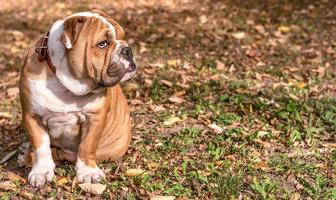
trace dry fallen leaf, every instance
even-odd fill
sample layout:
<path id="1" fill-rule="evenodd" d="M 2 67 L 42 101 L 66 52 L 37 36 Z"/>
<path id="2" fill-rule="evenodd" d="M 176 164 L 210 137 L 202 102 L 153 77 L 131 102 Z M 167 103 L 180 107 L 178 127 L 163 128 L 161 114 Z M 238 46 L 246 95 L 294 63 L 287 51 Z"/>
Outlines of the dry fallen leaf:
<path id="1" fill-rule="evenodd" d="M 13 182 L 18 181 L 23 182 L 21 183 L 26 183 L 26 180 L 20 176 L 12 172 L 8 172 L 7 174 L 7 178 L 11 181 Z"/>
<path id="2" fill-rule="evenodd" d="M 336 148 L 336 143 L 323 143 L 322 146 L 328 148 Z"/>
<path id="3" fill-rule="evenodd" d="M 144 170 L 140 169 L 128 169 L 125 173 L 125 175 L 131 177 L 139 175 L 145 172 Z"/>
<path id="4" fill-rule="evenodd" d="M 3 181 L 5 182 L 1 182 L 0 185 L 0 189 L 7 190 L 12 190 L 12 191 L 16 190 L 16 185 L 11 181 Z"/>
<path id="5" fill-rule="evenodd" d="M 283 32 L 281 33 L 286 33 L 290 31 L 290 28 L 287 26 L 283 25 L 278 27 L 278 31 Z"/>
<path id="6" fill-rule="evenodd" d="M 267 149 L 271 147 L 271 144 L 270 143 L 266 141 L 262 141 L 261 139 L 255 139 L 255 142 L 260 146 L 266 149 Z"/>
<path id="7" fill-rule="evenodd" d="M 256 29 L 258 33 L 263 34 L 267 33 L 266 32 L 264 26 L 260 25 L 256 25 L 254 28 Z"/>
<path id="8" fill-rule="evenodd" d="M 173 196 L 166 196 L 154 195 L 156 196 L 152 196 L 151 195 L 150 200 L 173 200 L 177 197 Z"/>
<path id="9" fill-rule="evenodd" d="M 224 63 L 218 60 L 214 61 L 216 62 L 216 69 L 219 70 L 224 70 L 225 68 L 225 67 Z"/>
<path id="10" fill-rule="evenodd" d="M 154 162 L 149 162 L 151 163 L 147 163 L 149 164 L 147 165 L 149 169 L 149 170 L 154 171 L 156 171 L 159 166 L 159 164 Z"/>
<path id="11" fill-rule="evenodd" d="M 66 177 L 62 177 L 64 178 L 59 178 L 61 179 L 57 180 L 57 185 L 63 185 L 67 183 L 68 181 Z"/>
<path id="12" fill-rule="evenodd" d="M 173 83 L 167 80 L 160 80 L 160 84 L 161 82 L 164 86 L 165 85 L 169 87 L 172 87 L 173 85 Z"/>
<path id="13" fill-rule="evenodd" d="M 12 116 L 9 112 L 0 112 L 0 117 L 9 118 L 13 117 Z"/>
<path id="14" fill-rule="evenodd" d="M 223 132 L 223 128 L 219 127 L 217 124 L 213 123 L 207 126 L 209 127 L 209 128 L 213 130 L 216 134 L 219 134 Z"/>
<path id="15" fill-rule="evenodd" d="M 79 183 L 79 187 L 84 191 L 92 194 L 98 194 L 98 195 L 103 193 L 106 188 L 106 185 L 100 184 L 84 183 L 80 184 Z"/>
<path id="16" fill-rule="evenodd" d="M 0 164 L 3 164 L 4 163 L 14 156 L 17 151 L 18 150 L 15 150 L 8 153 L 8 154 L 4 156 L 0 162 Z"/>
<path id="17" fill-rule="evenodd" d="M 171 98 L 170 96 L 168 100 L 173 103 L 177 103 L 178 104 L 183 103 L 183 99 L 177 96 L 171 96 Z"/>
<path id="18" fill-rule="evenodd" d="M 6 92 L 7 92 L 7 94 L 10 98 L 14 98 L 18 96 L 19 92 L 19 88 L 17 87 L 10 87 L 12 88 L 8 88 Z"/>
<path id="19" fill-rule="evenodd" d="M 236 39 L 243 39 L 245 37 L 245 33 L 243 32 L 235 32 L 237 33 L 232 33 L 232 36 Z"/>
<path id="20" fill-rule="evenodd" d="M 298 82 L 294 84 L 296 85 L 295 86 L 300 89 L 302 89 L 307 85 L 303 82 Z"/>
<path id="21" fill-rule="evenodd" d="M 207 22 L 208 20 L 207 16 L 205 15 L 203 15 L 199 17 L 200 24 L 203 24 Z"/>
<path id="22" fill-rule="evenodd" d="M 146 87 L 150 87 L 153 83 L 153 81 L 149 79 L 145 79 L 145 85 Z"/>
<path id="23" fill-rule="evenodd" d="M 184 90 L 176 92 L 171 96 L 183 97 L 181 96 L 184 96 L 186 93 L 186 91 Z"/>
<path id="24" fill-rule="evenodd" d="M 270 170 L 269 166 L 268 166 L 267 162 L 263 161 L 259 162 L 258 162 L 253 165 L 253 168 L 256 169 L 260 169 L 266 172 Z"/>
<path id="25" fill-rule="evenodd" d="M 16 54 L 16 53 L 20 52 L 20 49 L 14 46 L 12 48 L 11 46 L 11 50 L 10 48 L 12 54 Z"/>
<path id="26" fill-rule="evenodd" d="M 25 191 L 20 191 L 20 195 L 26 199 L 33 199 L 34 198 L 34 194 L 30 193 L 29 192 L 24 190 Z"/>
<path id="27" fill-rule="evenodd" d="M 169 66 L 177 66 L 177 60 L 175 59 L 170 59 L 172 60 L 168 60 L 167 63 Z"/>
<path id="28" fill-rule="evenodd" d="M 129 93 L 135 91 L 139 88 L 138 84 L 134 83 L 126 83 L 123 88 L 126 93 Z"/>
<path id="29" fill-rule="evenodd" d="M 182 120 L 178 117 L 177 117 L 172 116 L 170 117 L 163 122 L 164 125 L 171 125 L 177 122 L 181 121 Z"/>
<path id="30" fill-rule="evenodd" d="M 292 200 L 297 200 L 301 199 L 301 195 L 298 193 L 293 193 L 290 197 L 289 199 Z"/>
<path id="31" fill-rule="evenodd" d="M 291 93 L 287 95 L 289 96 L 289 97 L 295 100 L 299 101 L 299 97 L 298 97 L 295 95 Z"/>
<path id="32" fill-rule="evenodd" d="M 140 48 L 139 52 L 142 53 L 144 53 L 148 51 L 148 49 L 146 47 L 146 43 L 140 42 Z"/>
<path id="33" fill-rule="evenodd" d="M 161 112 L 167 110 L 161 105 L 151 105 L 151 107 L 150 107 L 152 111 L 157 112 Z"/>

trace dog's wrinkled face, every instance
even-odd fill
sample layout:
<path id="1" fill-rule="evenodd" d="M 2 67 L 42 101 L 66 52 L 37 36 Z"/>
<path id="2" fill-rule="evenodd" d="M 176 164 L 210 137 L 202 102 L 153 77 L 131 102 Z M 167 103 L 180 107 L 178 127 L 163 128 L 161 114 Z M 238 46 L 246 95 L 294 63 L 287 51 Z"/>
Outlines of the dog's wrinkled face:
<path id="1" fill-rule="evenodd" d="M 132 78 L 136 72 L 137 66 L 131 49 L 124 39 L 124 31 L 120 25 L 109 16 L 99 11 L 75 14 L 64 20 L 64 31 L 60 39 L 66 49 L 69 66 L 71 72 L 77 79 L 90 79 L 98 86 L 112 87 L 120 82 L 126 81 Z"/>

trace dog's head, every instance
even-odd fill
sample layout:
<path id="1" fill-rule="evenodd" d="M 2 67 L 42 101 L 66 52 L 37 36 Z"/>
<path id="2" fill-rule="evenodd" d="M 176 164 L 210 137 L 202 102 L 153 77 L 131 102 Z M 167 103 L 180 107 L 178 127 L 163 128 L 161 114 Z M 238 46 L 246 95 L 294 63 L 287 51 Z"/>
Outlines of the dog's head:
<path id="1" fill-rule="evenodd" d="M 77 79 L 93 80 L 91 81 L 98 86 L 112 87 L 121 82 L 126 81 L 132 78 L 136 72 L 137 66 L 131 49 L 124 39 L 124 30 L 118 23 L 106 14 L 100 11 L 93 11 L 74 14 L 68 17 L 64 20 L 63 32 L 60 38 L 61 43 L 64 45 L 69 69 L 70 73 Z"/>

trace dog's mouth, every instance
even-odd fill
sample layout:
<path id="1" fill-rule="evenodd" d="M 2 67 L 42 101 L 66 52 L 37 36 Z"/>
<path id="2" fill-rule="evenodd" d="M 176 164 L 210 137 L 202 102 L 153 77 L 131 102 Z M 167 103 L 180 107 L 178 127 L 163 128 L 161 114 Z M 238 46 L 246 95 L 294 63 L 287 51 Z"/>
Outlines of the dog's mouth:
<path id="1" fill-rule="evenodd" d="M 128 62 L 130 61 L 125 61 L 125 59 L 120 59 L 120 62 L 114 62 L 109 66 L 105 72 L 102 72 L 101 79 L 98 83 L 98 86 L 103 87 L 112 87 L 116 85 L 120 82 L 122 82 L 130 80 L 134 75 L 136 71 L 136 65 L 134 61 Z"/>

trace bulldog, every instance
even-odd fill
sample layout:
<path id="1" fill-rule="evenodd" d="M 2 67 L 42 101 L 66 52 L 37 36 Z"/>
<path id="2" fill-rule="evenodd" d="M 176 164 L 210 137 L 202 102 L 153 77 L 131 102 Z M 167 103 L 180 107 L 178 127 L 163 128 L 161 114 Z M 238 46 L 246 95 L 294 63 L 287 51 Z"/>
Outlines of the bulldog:
<path id="1" fill-rule="evenodd" d="M 55 22 L 47 33 L 30 48 L 21 70 L 19 87 L 23 124 L 29 136 L 32 149 L 33 159 L 32 168 L 28 176 L 29 183 L 34 186 L 41 186 L 52 180 L 54 175 L 55 161 L 67 161 L 75 163 L 76 176 L 79 182 L 97 182 L 105 177 L 103 171 L 97 166 L 96 161 L 117 159 L 124 155 L 131 140 L 131 121 L 127 102 L 119 84 L 132 78 L 136 72 L 137 66 L 130 47 L 124 39 L 124 30 L 116 21 L 101 11 L 77 13 Z"/>

